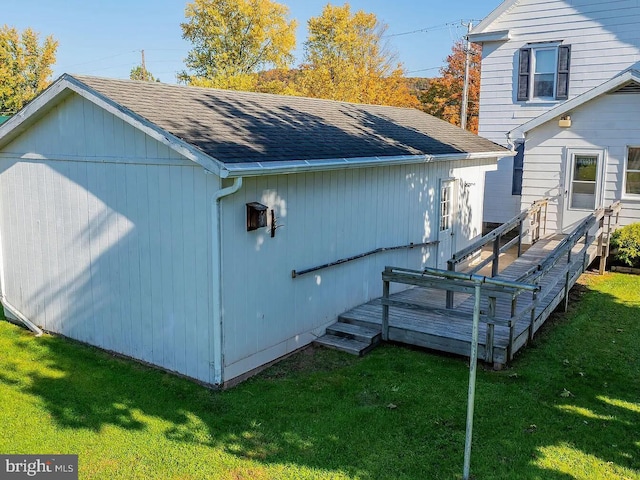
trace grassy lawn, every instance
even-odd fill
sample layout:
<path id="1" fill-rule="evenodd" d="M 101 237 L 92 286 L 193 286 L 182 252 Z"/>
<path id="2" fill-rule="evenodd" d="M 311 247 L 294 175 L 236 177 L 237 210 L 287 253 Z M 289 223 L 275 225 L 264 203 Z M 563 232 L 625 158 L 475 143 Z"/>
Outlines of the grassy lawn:
<path id="1" fill-rule="evenodd" d="M 304 351 L 229 391 L 215 393 L 188 381 L 52 336 L 37 337 L 5 322 L 0 322 L 0 453 L 78 453 L 81 478 L 130 479 L 452 479 L 461 478 L 468 371 L 466 361 L 388 345 L 360 359 L 328 350 Z M 604 277 L 584 276 L 570 315 L 559 315 L 508 369 L 500 372 L 478 371 L 472 471 L 476 479 L 640 479 L 640 277 L 610 274 Z"/>

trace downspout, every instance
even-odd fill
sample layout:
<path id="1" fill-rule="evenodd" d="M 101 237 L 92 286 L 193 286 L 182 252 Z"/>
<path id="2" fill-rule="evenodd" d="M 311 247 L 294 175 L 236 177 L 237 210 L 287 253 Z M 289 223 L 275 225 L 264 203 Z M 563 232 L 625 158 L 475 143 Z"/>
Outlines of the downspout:
<path id="1" fill-rule="evenodd" d="M 5 288 L 5 279 L 2 236 L 0 231 L 0 302 L 5 310 L 9 312 L 15 319 L 19 321 L 39 337 L 43 334 L 42 330 L 27 318 L 15 307 L 6 299 Z"/>
<path id="2" fill-rule="evenodd" d="M 214 384 L 219 385 L 223 383 L 223 350 L 222 327 L 222 253 L 221 249 L 222 243 L 220 212 L 220 199 L 235 193 L 242 187 L 243 181 L 242 177 L 235 177 L 232 185 L 221 189 L 214 193 L 212 200 L 212 267 L 213 289 L 213 313 L 214 317 L 213 324 L 214 350 L 213 349 L 214 375 Z"/>

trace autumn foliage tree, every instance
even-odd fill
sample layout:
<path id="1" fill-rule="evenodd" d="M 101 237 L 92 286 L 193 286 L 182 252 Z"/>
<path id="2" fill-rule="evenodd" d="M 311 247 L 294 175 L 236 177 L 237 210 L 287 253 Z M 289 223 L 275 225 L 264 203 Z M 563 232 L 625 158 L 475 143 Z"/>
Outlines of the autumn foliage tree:
<path id="1" fill-rule="evenodd" d="M 191 71 L 179 73 L 179 79 L 192 85 L 247 90 L 255 89 L 258 71 L 267 67 L 283 68 L 288 66 L 293 60 L 292 52 L 295 47 L 295 34 L 296 22 L 288 19 L 288 7 L 270 0 L 195 0 L 186 6 L 186 22 L 181 24 L 184 38 L 194 44 L 185 61 L 187 68 Z"/>
<path id="2" fill-rule="evenodd" d="M 375 14 L 359 11 L 352 13 L 349 3 L 339 7 L 327 3 L 320 16 L 311 18 L 308 22 L 308 39 L 305 45 L 305 62 L 302 66 L 298 86 L 300 93 L 306 96 L 353 102 L 402 106 L 419 106 L 418 100 L 409 90 L 400 64 L 396 62 L 386 45 L 383 38 L 387 26 L 378 21 Z"/>
<path id="3" fill-rule="evenodd" d="M 153 82 L 161 82 L 154 75 L 141 65 L 139 65 L 131 69 L 129 78 L 132 80 L 139 80 Z"/>
<path id="4" fill-rule="evenodd" d="M 465 44 L 461 41 L 454 43 L 451 54 L 447 57 L 446 64 L 440 71 L 441 77 L 432 79 L 428 89 L 419 97 L 424 111 L 459 126 L 460 122 L 466 57 Z M 467 120 L 467 128 L 477 134 L 478 128 L 481 51 L 479 47 L 473 45 L 470 60 Z"/>
<path id="5" fill-rule="evenodd" d="M 51 67 L 55 62 L 58 43 L 51 35 L 47 37 L 40 43 L 39 34 L 30 28 L 26 29 L 21 33 L 15 28 L 4 25 L 0 30 L 0 114 L 13 113 L 19 110 L 50 84 L 52 71 Z"/>

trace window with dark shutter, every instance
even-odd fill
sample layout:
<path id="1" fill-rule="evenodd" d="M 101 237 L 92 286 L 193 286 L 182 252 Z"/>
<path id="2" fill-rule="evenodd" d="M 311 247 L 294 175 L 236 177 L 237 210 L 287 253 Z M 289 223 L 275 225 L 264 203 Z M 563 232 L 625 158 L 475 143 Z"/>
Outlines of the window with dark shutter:
<path id="1" fill-rule="evenodd" d="M 564 100 L 568 99 L 569 78 L 570 60 L 570 53 L 571 47 L 568 45 L 560 45 L 558 49 L 557 76 L 556 99 L 560 100 Z"/>
<path id="2" fill-rule="evenodd" d="M 524 101 L 529 100 L 530 69 L 531 48 L 524 48 L 519 51 L 518 81 L 517 94 L 517 101 Z"/>
<path id="3" fill-rule="evenodd" d="M 513 168 L 512 191 L 512 195 L 521 195 L 522 193 L 523 172 L 524 154 L 524 145 L 523 141 L 516 144 L 516 155 L 513 160 Z"/>

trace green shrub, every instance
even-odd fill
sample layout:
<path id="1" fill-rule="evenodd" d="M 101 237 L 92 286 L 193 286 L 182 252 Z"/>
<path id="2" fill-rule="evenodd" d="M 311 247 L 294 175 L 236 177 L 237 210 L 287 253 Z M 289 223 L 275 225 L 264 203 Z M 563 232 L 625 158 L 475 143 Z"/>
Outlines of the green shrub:
<path id="1" fill-rule="evenodd" d="M 616 259 L 632 267 L 640 267 L 640 222 L 629 225 L 617 230 L 612 234 L 611 241 L 611 247 L 616 250 L 617 248 Z"/>

